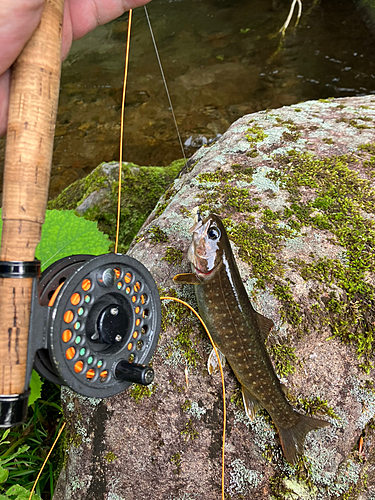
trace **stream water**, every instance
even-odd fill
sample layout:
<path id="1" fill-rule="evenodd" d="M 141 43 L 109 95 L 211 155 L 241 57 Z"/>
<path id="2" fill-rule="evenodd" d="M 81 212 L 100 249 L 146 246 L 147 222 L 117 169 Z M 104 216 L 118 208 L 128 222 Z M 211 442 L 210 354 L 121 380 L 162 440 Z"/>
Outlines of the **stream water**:
<path id="1" fill-rule="evenodd" d="M 296 29 L 291 24 L 282 40 L 278 33 L 288 14 L 291 0 L 152 0 L 148 8 L 183 142 L 187 144 L 187 155 L 191 155 L 199 145 L 222 134 L 232 122 L 244 114 L 313 99 L 375 93 L 374 35 L 368 30 L 354 4 L 347 0 L 303 0 L 304 9 L 300 23 Z M 101 162 L 118 159 L 120 111 L 127 22 L 127 15 L 96 30 L 74 44 L 68 59 L 63 64 L 61 91 L 49 197 L 54 197 L 73 181 L 86 175 Z M 182 156 L 144 11 L 143 7 L 134 10 L 125 124 L 124 160 L 144 165 L 165 165 Z M 0 165 L 3 166 L 4 144 L 4 139 L 0 143 Z"/>

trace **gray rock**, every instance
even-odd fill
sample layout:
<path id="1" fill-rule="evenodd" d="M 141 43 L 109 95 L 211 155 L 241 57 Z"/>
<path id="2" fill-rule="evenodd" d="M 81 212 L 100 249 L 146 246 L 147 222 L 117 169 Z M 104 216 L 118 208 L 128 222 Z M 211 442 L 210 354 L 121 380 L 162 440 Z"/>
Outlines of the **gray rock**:
<path id="1" fill-rule="evenodd" d="M 251 423 L 241 408 L 238 385 L 229 367 L 225 368 L 227 419 L 225 466 L 225 496 L 232 499 L 300 499 L 375 498 L 374 452 L 375 438 L 373 427 L 375 408 L 373 344 L 375 281 L 374 264 L 375 166 L 375 96 L 309 102 L 248 115 L 235 122 L 213 146 L 201 148 L 146 221 L 129 253 L 149 267 L 163 295 L 175 295 L 196 305 L 192 286 L 174 286 L 173 275 L 190 270 L 185 256 L 191 237 L 192 209 L 199 204 L 204 213 L 215 211 L 225 220 L 243 280 L 256 310 L 276 323 L 266 343 L 278 373 L 288 387 L 291 404 L 299 411 L 314 414 L 331 422 L 330 426 L 307 435 L 304 460 L 295 468 L 284 461 L 275 428 L 264 411 Z M 68 428 L 66 465 L 61 474 L 54 500 L 111 499 L 216 500 L 221 497 L 221 447 L 223 415 L 220 375 L 209 377 L 205 368 L 210 346 L 197 321 L 180 305 L 163 301 L 163 331 L 152 363 L 157 376 L 151 390 L 134 389 L 102 402 L 81 397 L 68 390 L 63 391 Z M 357 444 L 363 436 L 363 450 Z"/>

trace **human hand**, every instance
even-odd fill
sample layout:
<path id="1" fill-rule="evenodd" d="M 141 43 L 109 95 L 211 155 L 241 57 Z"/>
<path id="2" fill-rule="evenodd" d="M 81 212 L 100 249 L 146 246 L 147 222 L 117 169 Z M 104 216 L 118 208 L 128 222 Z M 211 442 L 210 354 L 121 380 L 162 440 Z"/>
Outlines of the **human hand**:
<path id="1" fill-rule="evenodd" d="M 0 137 L 6 133 L 9 98 L 10 68 L 37 27 L 41 17 L 45 0 L 0 0 L 0 45 L 1 49 L 0 58 Z M 65 59 L 70 49 L 73 40 L 79 39 L 98 26 L 106 23 L 118 17 L 128 10 L 144 4 L 151 0 L 65 0 L 62 42 L 62 59 Z"/>

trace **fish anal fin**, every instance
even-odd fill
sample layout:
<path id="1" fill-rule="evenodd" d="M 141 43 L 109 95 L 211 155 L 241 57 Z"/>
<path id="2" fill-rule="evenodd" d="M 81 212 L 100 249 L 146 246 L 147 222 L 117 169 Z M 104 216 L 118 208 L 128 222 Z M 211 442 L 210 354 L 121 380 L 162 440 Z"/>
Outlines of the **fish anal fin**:
<path id="1" fill-rule="evenodd" d="M 207 368 L 210 375 L 220 370 L 218 360 L 214 349 L 213 348 L 208 359 L 207 364 Z M 216 347 L 219 357 L 220 362 L 222 367 L 224 367 L 226 363 L 226 359 L 223 353 Z"/>
<path id="2" fill-rule="evenodd" d="M 245 411 L 250 420 L 253 421 L 255 417 L 258 410 L 262 408 L 262 406 L 258 400 L 252 396 L 248 390 L 242 385 L 242 394 Z"/>
<path id="3" fill-rule="evenodd" d="M 183 273 L 177 275 L 173 277 L 173 281 L 179 284 L 192 284 L 197 285 L 202 283 L 194 273 Z"/>
<path id="4" fill-rule="evenodd" d="M 308 432 L 330 425 L 329 422 L 299 414 L 299 420 L 296 425 L 286 428 L 280 428 L 278 429 L 283 452 L 286 460 L 291 464 L 296 464 L 299 456 L 303 455 L 303 451 L 305 438 Z"/>
<path id="5" fill-rule="evenodd" d="M 255 311 L 256 320 L 257 322 L 264 341 L 266 340 L 270 332 L 270 331 L 274 325 L 274 322 L 270 319 L 266 317 Z"/>
<path id="6" fill-rule="evenodd" d="M 284 384 L 280 383 L 281 390 L 282 390 L 285 396 L 288 396 L 289 391 L 288 387 Z"/>

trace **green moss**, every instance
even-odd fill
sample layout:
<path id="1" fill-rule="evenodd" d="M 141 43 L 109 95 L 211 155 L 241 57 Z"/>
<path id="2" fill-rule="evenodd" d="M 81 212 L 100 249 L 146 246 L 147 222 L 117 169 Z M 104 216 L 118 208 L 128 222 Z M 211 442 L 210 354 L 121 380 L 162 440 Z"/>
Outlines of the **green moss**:
<path id="1" fill-rule="evenodd" d="M 201 358 L 197 350 L 196 340 L 192 340 L 193 332 L 193 325 L 191 313 L 187 307 L 182 304 L 175 301 L 166 302 L 162 300 L 162 309 L 161 330 L 166 331 L 168 327 L 173 326 L 177 327 L 178 332 L 175 336 L 171 338 L 167 344 L 164 356 L 167 362 L 175 359 L 177 363 L 177 358 L 185 364 L 196 368 L 198 362 Z M 173 289 L 158 291 L 165 296 L 177 297 L 177 292 Z"/>
<path id="2" fill-rule="evenodd" d="M 254 147 L 258 141 L 259 142 L 260 142 L 264 140 L 267 136 L 261 127 L 255 124 L 248 128 L 246 132 L 247 132 L 245 136 L 250 144 Z M 251 121 L 250 120 L 249 124 L 253 122 Z"/>
<path id="3" fill-rule="evenodd" d="M 362 124 L 358 123 L 358 120 L 364 121 L 366 122 L 370 120 L 372 121 L 372 119 L 367 117 L 359 117 L 356 119 L 350 119 L 343 117 L 335 121 L 339 123 L 342 122 L 346 123 L 351 126 L 358 129 L 367 129 L 372 128 L 371 126 L 364 124 Z"/>
<path id="4" fill-rule="evenodd" d="M 119 227 L 119 242 L 118 251 L 125 253 L 134 237 L 167 188 L 178 174 L 184 164 L 184 160 L 177 160 L 167 167 L 140 167 L 131 163 L 123 164 L 122 175 L 121 200 L 121 215 Z M 98 201 L 93 208 L 88 209 L 83 215 L 86 219 L 97 221 L 99 229 L 108 235 L 115 242 L 117 218 L 118 182 L 115 174 L 112 179 L 104 174 L 102 164 L 84 179 L 78 180 L 66 189 L 56 199 L 49 202 L 48 207 L 59 209 L 76 209 L 92 192 L 100 192 L 101 189 L 105 188 L 106 193 L 103 199 Z M 165 195 L 170 197 L 174 194 L 170 188 Z M 168 205 L 168 200 L 164 201 Z M 161 205 L 158 210 L 161 211 Z"/>
<path id="5" fill-rule="evenodd" d="M 375 243 L 375 226 L 372 219 L 365 216 L 364 211 L 375 215 L 375 193 L 369 182 L 357 173 L 355 158 L 347 156 L 336 156 L 325 158 L 317 158 L 311 154 L 292 151 L 287 155 L 277 157 L 282 167 L 276 174 L 279 184 L 289 192 L 290 207 L 283 212 L 283 221 L 289 225 L 292 217 L 301 225 L 331 231 L 334 243 L 344 248 L 345 256 L 340 259 L 318 258 L 308 263 L 300 262 L 297 267 L 305 281 L 312 280 L 326 286 L 342 289 L 343 293 L 338 296 L 335 291 L 329 292 L 329 300 L 320 301 L 326 313 L 333 335 L 348 343 L 352 343 L 356 346 L 361 365 L 367 372 L 372 365 L 370 359 L 374 355 L 373 336 L 373 328 L 369 320 L 370 305 L 375 296 L 375 288 L 366 278 L 366 274 L 374 269 L 375 259 L 372 249 Z M 308 199 L 303 198 L 301 187 L 310 188 L 315 194 Z M 371 145 L 362 145 L 357 154 L 368 154 L 372 149 Z"/>
<path id="6" fill-rule="evenodd" d="M 164 260 L 171 264 L 176 266 L 181 264 L 182 262 L 183 256 L 183 252 L 180 250 L 173 247 L 167 247 L 165 255 L 161 260 Z"/>
<path id="7" fill-rule="evenodd" d="M 242 389 L 239 383 L 237 383 L 236 387 L 233 392 L 233 393 L 230 398 L 231 403 L 232 403 L 240 408 L 244 409 L 244 406 L 242 394 Z"/>
<path id="8" fill-rule="evenodd" d="M 148 236 L 149 234 L 149 239 L 154 243 L 164 243 L 168 242 L 168 235 L 158 226 L 153 226 L 147 230 Z"/>
<path id="9" fill-rule="evenodd" d="M 163 197 L 159 200 L 157 208 L 155 212 L 155 217 L 159 217 L 162 214 L 169 204 L 170 199 L 175 196 L 176 192 L 176 190 L 172 187 L 170 187 L 166 192 Z"/>
<path id="10" fill-rule="evenodd" d="M 179 475 L 181 472 L 181 455 L 178 451 L 176 454 L 172 455 L 172 456 L 170 459 L 171 462 L 175 467 L 172 472 L 177 475 Z"/>
<path id="11" fill-rule="evenodd" d="M 333 408 L 329 406 L 326 400 L 323 400 L 319 397 L 314 397 L 306 398 L 298 397 L 297 402 L 298 406 L 304 410 L 307 414 L 314 415 L 318 414 L 319 415 L 326 415 L 334 419 L 339 420 L 339 416 L 334 412 Z"/>
<path id="12" fill-rule="evenodd" d="M 186 399 L 184 403 L 181 406 L 181 407 L 184 412 L 188 411 L 191 407 L 191 401 L 187 399 Z"/>
<path id="13" fill-rule="evenodd" d="M 252 150 L 246 153 L 246 156 L 253 158 L 257 157 L 259 154 L 257 150 L 256 149 L 252 149 Z"/>
<path id="14" fill-rule="evenodd" d="M 280 343 L 271 345 L 269 350 L 274 361 L 277 374 L 282 378 L 287 376 L 292 373 L 296 371 L 295 365 L 298 359 L 295 353 L 295 348 L 291 347 L 286 344 L 278 344 Z"/>
<path id="15" fill-rule="evenodd" d="M 110 463 L 114 462 L 118 457 L 112 452 L 108 452 L 105 456 L 106 457 L 104 457 L 107 462 Z"/>
<path id="16" fill-rule="evenodd" d="M 300 305 L 296 302 L 292 293 L 290 287 L 289 283 L 276 282 L 274 286 L 273 293 L 279 300 L 282 305 L 280 312 L 281 318 L 286 321 L 292 325 L 297 327 L 302 321 L 302 313 Z"/>
<path id="17" fill-rule="evenodd" d="M 136 384 L 134 384 L 130 387 L 129 392 L 130 396 L 134 399 L 136 403 L 140 403 L 144 397 L 149 397 L 155 392 L 157 388 L 157 384 L 151 384 L 147 386 L 140 385 Z"/>
<path id="18" fill-rule="evenodd" d="M 230 237 L 239 247 L 239 252 L 240 256 L 243 260 L 251 265 L 252 271 L 252 277 L 256 279 L 256 283 L 258 287 L 264 289 L 266 284 L 273 280 L 274 275 L 282 277 L 284 274 L 283 267 L 280 260 L 276 255 L 281 245 L 282 237 L 277 230 L 270 232 L 254 227 L 251 219 L 247 221 L 237 224 L 230 231 Z"/>
<path id="19" fill-rule="evenodd" d="M 194 427 L 194 425 L 192 419 L 190 418 L 188 422 L 185 425 L 185 427 L 180 433 L 186 443 L 190 440 L 193 441 L 198 438 L 199 434 Z"/>

